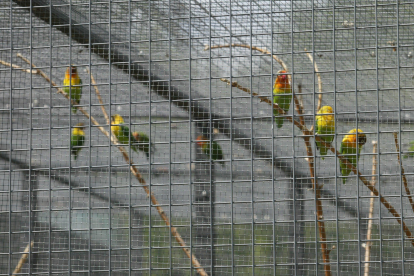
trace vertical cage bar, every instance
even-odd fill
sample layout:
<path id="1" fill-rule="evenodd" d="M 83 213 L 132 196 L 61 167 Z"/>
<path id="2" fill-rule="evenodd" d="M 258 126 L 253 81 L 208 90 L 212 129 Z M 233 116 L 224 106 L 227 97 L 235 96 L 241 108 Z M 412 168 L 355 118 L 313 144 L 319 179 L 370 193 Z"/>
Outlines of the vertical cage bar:
<path id="1" fill-rule="evenodd" d="M 93 212 L 91 192 L 92 186 L 91 170 L 92 162 L 92 122 L 90 117 L 88 121 L 89 138 L 88 151 L 89 151 L 88 160 L 89 165 L 88 168 L 88 195 L 87 193 L 88 199 L 88 239 L 88 275 L 92 275 L 92 242 L 91 244 L 92 236 L 92 218 Z M 91 40 L 92 36 L 91 32 L 92 24 L 92 0 L 89 0 L 88 7 L 88 36 L 89 40 L 88 47 L 88 56 L 89 78 L 89 110 L 91 110 L 92 96 L 92 74 L 93 70 L 92 65 L 92 44 Z M 109 126 L 109 134 L 111 132 Z"/>
<path id="2" fill-rule="evenodd" d="M 148 268 L 149 276 L 153 275 L 152 274 L 152 239 L 151 241 L 152 233 L 152 202 L 150 196 L 148 199 L 149 224 L 148 233 L 149 236 L 148 241 Z M 152 61 L 151 63 L 152 55 L 152 27 L 151 23 L 152 11 L 151 0 L 148 3 L 148 30 L 149 28 L 148 36 L 149 44 L 148 42 L 149 48 L 149 53 L 148 62 L 149 70 L 151 73 L 152 65 Z M 149 124 L 150 140 L 151 138 L 152 126 L 151 121 L 151 112 L 152 114 L 151 105 L 152 98 L 151 96 L 152 74 L 149 74 L 148 77 L 149 102 L 150 103 L 149 116 Z M 151 170 L 152 166 L 151 165 L 151 160 L 152 156 L 150 152 L 149 179 L 149 191 L 150 195 L 152 194 L 151 175 L 152 171 Z"/>
<path id="3" fill-rule="evenodd" d="M 235 263 L 234 258 L 235 260 L 234 245 L 235 241 L 234 228 L 234 189 L 233 166 L 233 141 L 232 143 L 233 132 L 230 132 L 230 164 L 229 162 L 230 170 L 230 183 L 231 187 L 230 190 L 231 196 L 231 200 L 230 207 L 231 205 L 230 224 L 231 222 L 230 231 L 231 253 L 231 275 L 234 276 L 235 274 Z M 232 25 L 233 17 L 232 18 L 233 9 L 232 0 L 229 0 L 229 41 L 231 46 L 233 43 L 233 23 Z M 233 80 L 233 48 L 232 45 L 229 49 L 229 62 L 230 82 L 234 81 Z M 233 129 L 233 89 L 230 85 L 230 129 Z"/>
<path id="4" fill-rule="evenodd" d="M 14 144 L 10 143 L 9 153 L 8 172 L 9 181 L 8 186 L 8 198 L 9 202 L 8 223 L 8 270 L 9 276 L 12 272 L 12 213 L 12 189 L 13 191 L 12 184 L 12 150 Z M 8 123 L 10 128 L 10 136 L 9 134 L 10 140 L 8 141 L 13 141 L 12 115 L 13 97 L 12 98 L 13 92 L 13 69 L 14 68 L 10 67 L 10 88 L 9 111 L 9 119 Z M 13 64 L 13 50 L 14 46 L 13 41 L 13 11 L 12 0 L 10 0 L 10 43 L 10 60 Z"/>
<path id="5" fill-rule="evenodd" d="M 254 189 L 254 185 L 253 176 L 254 172 L 253 151 L 251 147 L 249 154 L 250 156 L 250 185 L 251 191 L 250 200 L 252 216 L 251 230 L 252 234 L 251 247 L 251 258 L 252 276 L 256 275 L 255 274 L 255 222 Z M 255 144 L 254 143 L 253 122 L 254 118 L 253 113 L 253 95 L 250 94 L 249 100 L 250 108 L 250 125 L 251 145 Z M 250 82 L 250 86 L 249 84 L 250 91 L 253 91 L 253 51 L 251 46 L 248 52 L 250 52 L 249 61 L 250 68 L 249 69 L 250 77 L 249 75 Z M 253 28 L 253 20 L 252 1 L 250 1 L 249 6 L 249 29 L 250 33 L 249 38 L 250 45 L 253 45 L 253 40 L 252 36 Z"/>
<path id="6" fill-rule="evenodd" d="M 109 147 L 109 155 L 108 186 L 108 237 L 108 271 L 110 275 L 112 271 L 112 177 L 111 179 L 112 171 L 112 153 L 111 138 L 109 135 L 108 139 Z M 113 55 L 112 50 L 112 1 L 109 1 L 108 6 L 108 47 L 109 53 L 108 58 L 108 71 L 109 95 L 110 112 L 109 116 L 111 116 L 112 96 L 112 67 L 111 69 Z M 130 145 L 131 141 L 129 136 L 128 140 Z M 129 157 L 131 152 L 129 146 Z M 129 127 L 130 125 L 130 119 L 129 121 Z"/>
<path id="7" fill-rule="evenodd" d="M 397 23 L 396 25 L 397 29 L 397 34 L 396 48 L 397 74 L 397 78 L 398 100 L 398 134 L 400 138 L 399 141 L 399 151 L 397 154 L 401 156 L 402 131 L 401 122 L 401 92 L 400 88 L 401 84 L 400 67 L 400 49 L 399 44 L 400 46 L 400 18 L 399 14 L 400 12 L 399 1 L 397 0 L 395 1 L 396 17 Z M 404 261 L 405 257 L 405 253 L 404 246 L 405 248 L 404 239 L 405 235 L 402 222 L 400 225 L 401 245 L 401 275 L 405 275 L 405 265 Z M 400 168 L 399 173 L 400 196 L 401 216 L 401 221 L 404 222 L 404 216 L 403 193 L 403 178 L 402 171 Z M 402 162 L 401 165 L 402 167 Z"/>

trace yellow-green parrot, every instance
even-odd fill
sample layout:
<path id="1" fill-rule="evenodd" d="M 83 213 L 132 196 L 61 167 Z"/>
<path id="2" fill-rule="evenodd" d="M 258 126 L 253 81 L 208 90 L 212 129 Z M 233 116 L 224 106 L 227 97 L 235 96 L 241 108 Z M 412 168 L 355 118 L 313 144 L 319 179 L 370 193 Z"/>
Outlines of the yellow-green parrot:
<path id="1" fill-rule="evenodd" d="M 367 141 L 366 136 L 361 129 L 351 129 L 348 133 L 343 139 L 341 143 L 340 149 L 339 151 L 341 155 L 345 155 L 347 159 L 353 166 L 357 167 L 357 163 L 359 156 L 361 150 L 363 146 Z M 341 171 L 342 176 L 344 176 L 343 180 L 343 184 L 345 184 L 347 179 L 346 177 L 350 174 L 351 170 L 340 160 L 339 160 Z M 356 134 L 356 133 L 358 134 L 358 139 Z M 358 153 L 358 159 L 357 156 L 357 151 Z"/>
<path id="2" fill-rule="evenodd" d="M 65 77 L 63 82 L 64 88 L 63 86 L 63 90 L 66 94 L 70 95 L 71 99 L 77 104 L 80 104 L 80 100 L 82 95 L 82 82 L 77 72 L 77 68 L 72 65 L 66 69 Z M 72 111 L 75 115 L 77 111 L 77 108 L 73 107 L 72 106 Z"/>
<path id="3" fill-rule="evenodd" d="M 211 147 L 212 151 L 211 158 L 213 161 L 217 161 L 223 166 L 225 166 L 224 161 L 223 151 L 218 143 L 214 141 L 212 141 Z M 197 145 L 201 148 L 202 152 L 208 156 L 210 156 L 210 142 L 208 138 L 204 136 L 201 135 L 197 137 L 196 142 L 197 140 Z"/>
<path id="4" fill-rule="evenodd" d="M 318 112 L 316 118 L 316 131 L 315 135 L 320 137 L 324 141 L 329 144 L 333 141 L 334 137 L 335 129 L 335 123 L 333 111 L 332 107 L 328 106 L 323 106 Z M 316 146 L 319 150 L 323 160 L 328 151 L 328 148 L 321 143 L 316 140 Z"/>
<path id="5" fill-rule="evenodd" d="M 410 146 L 408 150 L 409 152 L 405 154 L 404 154 L 403 158 L 406 159 L 409 157 L 413 157 L 414 155 L 414 141 L 411 141 L 410 144 Z"/>
<path id="6" fill-rule="evenodd" d="M 79 123 L 73 128 L 71 138 L 71 154 L 73 154 L 74 158 L 74 160 L 76 160 L 79 153 L 82 148 L 80 148 L 84 145 L 85 141 L 84 125 L 83 123 Z"/>
<path id="7" fill-rule="evenodd" d="M 292 98 L 292 94 L 291 87 L 289 83 L 288 75 L 286 75 L 287 72 L 283 70 L 280 70 L 274 84 L 273 89 L 273 102 L 279 105 L 279 107 L 287 113 L 290 107 L 291 102 Z M 274 114 L 276 123 L 278 128 L 280 128 L 283 126 L 284 118 L 286 115 L 280 116 L 278 110 L 274 109 Z"/>
<path id="8" fill-rule="evenodd" d="M 129 142 L 131 142 L 131 149 L 137 152 L 137 148 L 136 144 L 137 142 L 134 137 L 130 132 L 129 128 L 126 126 L 121 124 L 124 124 L 124 120 L 121 115 L 117 114 L 116 114 L 112 116 L 111 117 L 111 130 L 115 136 L 116 136 L 120 143 L 125 145 L 129 145 Z"/>
<path id="9" fill-rule="evenodd" d="M 147 134 L 143 132 L 133 132 L 132 134 L 136 142 L 134 146 L 136 146 L 139 150 L 144 152 L 146 155 L 148 159 L 149 157 L 150 151 L 153 152 L 152 150 L 154 147 L 154 146 L 151 142 L 150 144 L 150 140 Z"/>

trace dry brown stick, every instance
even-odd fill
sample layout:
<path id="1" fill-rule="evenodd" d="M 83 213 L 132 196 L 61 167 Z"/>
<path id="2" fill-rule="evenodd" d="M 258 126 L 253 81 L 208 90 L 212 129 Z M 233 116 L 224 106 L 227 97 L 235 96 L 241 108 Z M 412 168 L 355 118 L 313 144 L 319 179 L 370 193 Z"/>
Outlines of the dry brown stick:
<path id="1" fill-rule="evenodd" d="M 404 232 L 410 240 L 414 247 L 414 238 L 411 232 L 404 222 L 400 219 L 401 217 L 395 209 L 383 196 L 379 194 L 378 190 L 364 177 L 360 173 L 348 160 L 347 157 L 341 155 L 331 144 L 327 143 L 318 136 L 315 136 L 315 140 L 319 142 L 333 152 L 343 163 L 345 165 L 354 172 L 368 189 L 373 192 L 375 196 L 379 197 L 381 202 L 403 227 Z M 303 139 L 307 136 L 312 136 L 312 132 L 299 122 L 289 117 L 286 118 L 295 124 L 304 134 Z M 259 95 L 258 94 L 247 89 L 236 83 L 232 83 L 225 79 L 220 79 L 229 84 L 255 96 Z M 258 96 L 262 101 L 267 103 L 270 105 L 280 113 L 283 111 L 278 105 L 273 103 L 267 98 L 262 96 Z"/>
<path id="2" fill-rule="evenodd" d="M 367 231 L 367 241 L 365 247 L 365 257 L 364 272 L 364 276 L 369 276 L 369 271 L 370 251 L 372 243 L 370 240 L 371 240 L 372 228 L 373 222 L 372 217 L 373 219 L 374 203 L 374 193 L 371 192 L 371 195 L 369 211 Z M 377 146 L 377 142 L 372 140 L 373 148 L 372 173 L 371 182 L 374 187 L 376 183 L 377 157 L 376 159 Z"/>
<path id="3" fill-rule="evenodd" d="M 160 204 L 153 193 L 151 193 L 145 180 L 142 176 L 138 170 L 132 163 L 132 159 L 130 159 L 126 150 L 121 145 L 117 138 L 112 134 L 108 133 L 95 119 L 86 112 L 83 108 L 75 106 L 77 109 L 89 119 L 90 119 L 93 124 L 97 126 L 100 131 L 109 138 L 115 145 L 119 145 L 118 149 L 120 150 L 126 162 L 130 165 L 130 169 L 133 174 L 140 183 L 144 189 L 146 193 L 151 199 L 152 203 L 167 226 L 170 226 L 170 231 L 185 253 L 191 260 L 198 273 L 203 276 L 208 276 L 195 256 L 190 250 L 175 227 L 171 226 L 169 219 L 160 205 Z M 72 105 L 76 104 L 69 96 L 52 81 L 50 79 L 44 72 L 38 69 L 37 72 L 57 89 L 59 94 L 61 94 L 70 101 Z M 33 67 L 36 67 L 28 59 L 19 54 L 16 55 Z"/>
<path id="4" fill-rule="evenodd" d="M 321 76 L 319 72 L 318 67 L 316 63 L 313 58 L 313 57 L 310 53 L 306 53 L 311 62 L 313 63 L 315 71 L 317 75 L 318 81 L 319 95 L 318 99 L 317 112 L 320 110 L 322 103 L 322 81 Z M 307 51 L 306 47 L 304 50 Z"/>
<path id="5" fill-rule="evenodd" d="M 303 110 L 299 100 L 297 96 L 294 93 L 294 99 L 296 110 L 299 116 L 299 118 L 300 124 L 306 126 L 305 123 L 303 115 Z M 301 85 L 298 85 L 298 90 L 300 94 L 302 89 L 301 86 Z"/>
<path id="6" fill-rule="evenodd" d="M 263 49 L 255 46 L 252 46 L 244 44 L 227 44 L 223 45 L 215 45 L 210 47 L 207 44 L 204 50 L 220 48 L 239 47 L 255 50 L 263 53 L 269 55 L 279 63 L 286 72 L 289 72 L 287 65 L 285 64 L 283 60 L 278 57 L 278 56 L 273 54 L 269 51 L 267 49 Z M 300 112 L 298 108 L 298 113 L 303 114 L 304 107 L 303 104 L 301 97 L 301 85 L 299 85 L 298 88 L 298 92 L 299 96 L 297 100 L 298 100 L 299 105 L 300 109 Z M 231 82 L 226 79 L 223 78 L 219 79 L 229 84 Z M 282 109 L 278 108 L 275 108 L 279 111 L 279 114 L 285 114 L 285 112 L 281 113 Z M 292 82 L 291 78 L 292 78 L 290 74 L 289 73 L 288 78 L 290 83 Z M 234 87 L 241 89 L 235 81 L 236 86 L 232 85 Z M 263 101 L 267 101 L 268 99 L 266 97 L 262 97 L 266 99 L 266 100 L 263 99 L 259 96 Z M 320 82 L 320 92 L 322 88 L 322 87 Z M 302 122 L 303 116 L 302 118 L 299 115 L 299 117 Z M 294 95 L 294 99 L 298 96 Z M 244 91 L 249 93 L 249 92 L 243 89 Z M 315 63 L 316 69 L 317 72 L 317 67 Z M 306 125 L 303 122 L 302 125 Z M 323 94 L 320 94 L 320 98 L 321 96 Z M 258 96 L 257 94 L 254 96 Z"/>
<path id="7" fill-rule="evenodd" d="M 283 109 L 282 109 L 277 105 L 279 104 L 274 103 L 268 98 L 260 95 L 254 92 L 251 92 L 250 89 L 244 87 L 240 85 L 236 82 L 230 82 L 230 80 L 224 78 L 220 78 L 220 80 L 224 82 L 245 92 L 257 97 L 262 101 L 260 102 L 266 102 L 279 112 L 280 116 L 286 114 Z M 308 129 L 298 121 L 293 119 L 289 116 L 284 118 L 295 124 L 300 130 L 305 131 Z"/>
<path id="8" fill-rule="evenodd" d="M 330 250 L 327 249 L 326 239 L 326 235 L 324 222 L 324 218 L 322 204 L 321 199 L 320 201 L 321 195 L 320 191 L 321 187 L 318 184 L 314 172 L 314 161 L 311 143 L 310 142 L 310 136 L 304 136 L 303 138 L 305 143 L 307 152 L 309 169 L 310 171 L 311 179 L 315 193 L 316 202 L 317 220 L 318 227 L 319 231 L 319 235 L 321 242 L 321 246 L 322 256 L 324 263 L 325 272 L 325 276 L 331 276 L 330 259 L 330 255 L 329 257 Z"/>
<path id="9" fill-rule="evenodd" d="M 17 276 L 18 272 L 19 274 L 23 266 L 27 261 L 30 249 L 31 248 L 33 248 L 34 244 L 34 243 L 32 240 L 26 247 L 23 254 L 22 255 L 17 265 L 14 270 L 12 275 L 15 276 Z"/>
<path id="10" fill-rule="evenodd" d="M 101 108 L 108 125 L 110 124 L 110 119 L 104 106 L 104 104 L 100 95 L 100 93 L 96 82 L 93 76 L 90 72 L 89 67 L 86 67 L 87 72 L 90 76 L 92 85 L 93 85 L 99 102 L 101 104 Z"/>
<path id="11" fill-rule="evenodd" d="M 286 72 L 289 72 L 287 65 L 277 56 L 273 54 L 269 51 L 267 49 L 263 49 L 255 46 L 252 46 L 244 44 L 225 44 L 223 45 L 214 45 L 210 47 L 211 46 L 206 45 L 204 49 L 205 51 L 210 49 L 225 48 L 234 47 L 238 47 L 250 49 L 258 51 L 263 53 L 269 55 L 279 63 Z M 288 75 L 289 81 L 291 84 L 291 75 Z"/>
<path id="12" fill-rule="evenodd" d="M 38 73 L 37 70 L 33 70 L 21 68 L 20 66 L 6 62 L 7 61 L 0 60 L 0 64 L 2 64 L 6 66 L 11 67 L 14 69 L 17 69 L 23 71 L 27 73 L 37 74 Z"/>
<path id="13" fill-rule="evenodd" d="M 409 189 L 407 180 L 406 178 L 404 169 L 401 161 L 400 150 L 398 142 L 398 134 L 397 132 L 393 132 L 394 136 L 396 149 L 398 156 L 397 154 L 399 164 L 401 169 L 401 173 L 405 189 L 406 192 L 413 211 L 414 211 L 414 203 Z"/>

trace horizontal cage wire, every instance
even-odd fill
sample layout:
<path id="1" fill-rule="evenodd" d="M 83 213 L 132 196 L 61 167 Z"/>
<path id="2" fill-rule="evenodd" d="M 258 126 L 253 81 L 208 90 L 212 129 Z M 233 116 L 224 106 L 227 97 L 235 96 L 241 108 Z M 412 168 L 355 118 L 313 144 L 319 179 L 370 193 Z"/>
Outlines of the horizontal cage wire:
<path id="1" fill-rule="evenodd" d="M 7 0 L 0 3 L 0 275 L 246 275 L 410 275 L 414 267 L 414 200 L 411 194 L 414 188 L 414 132 L 414 65 L 413 60 L 414 2 L 406 0 L 341 0 L 263 1 L 125 0 L 110 1 L 52 0 Z"/>

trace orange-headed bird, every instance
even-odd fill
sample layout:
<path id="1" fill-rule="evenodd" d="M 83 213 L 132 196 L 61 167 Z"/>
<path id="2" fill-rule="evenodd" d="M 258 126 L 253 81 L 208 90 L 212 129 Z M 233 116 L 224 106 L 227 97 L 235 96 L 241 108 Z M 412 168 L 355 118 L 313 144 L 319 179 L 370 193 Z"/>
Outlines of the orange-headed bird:
<path id="1" fill-rule="evenodd" d="M 274 84 L 273 91 L 273 99 L 274 103 L 278 104 L 279 107 L 284 110 L 285 113 L 287 113 L 290 107 L 291 102 L 292 98 L 292 93 L 291 88 L 288 77 L 287 72 L 283 70 L 280 70 Z M 280 116 L 278 110 L 274 109 L 274 114 L 278 129 L 279 128 L 283 127 L 284 117 Z"/>

